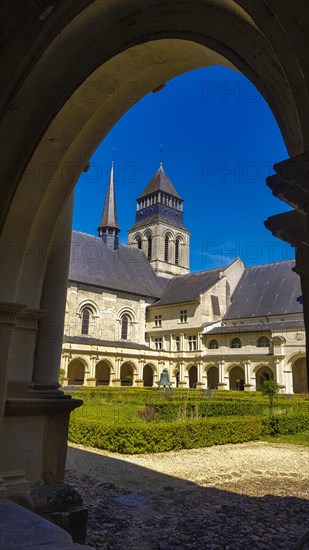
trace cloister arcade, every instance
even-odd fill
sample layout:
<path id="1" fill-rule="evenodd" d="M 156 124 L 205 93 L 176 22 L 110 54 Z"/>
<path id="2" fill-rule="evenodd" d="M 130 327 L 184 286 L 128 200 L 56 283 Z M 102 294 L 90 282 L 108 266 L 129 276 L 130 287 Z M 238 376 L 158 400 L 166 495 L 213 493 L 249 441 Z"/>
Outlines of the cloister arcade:
<path id="1" fill-rule="evenodd" d="M 170 364 L 169 370 L 172 387 L 176 388 L 201 389 L 214 389 L 260 391 L 264 380 L 276 379 L 276 365 L 273 361 L 260 363 L 251 363 L 247 361 L 237 363 L 221 362 L 209 363 L 200 360 L 196 365 L 191 363 L 176 365 L 167 361 L 156 363 L 152 358 L 151 361 L 126 359 L 116 365 L 112 359 L 102 359 L 97 356 L 91 366 L 91 359 L 86 355 L 73 357 L 68 361 L 63 361 L 64 378 L 63 385 L 68 386 L 84 385 L 89 386 L 107 386 L 157 387 L 161 370 Z M 298 354 L 287 361 L 283 371 L 279 373 L 277 367 L 277 380 L 286 393 L 306 393 L 307 378 L 306 373 L 306 362 L 304 354 Z"/>

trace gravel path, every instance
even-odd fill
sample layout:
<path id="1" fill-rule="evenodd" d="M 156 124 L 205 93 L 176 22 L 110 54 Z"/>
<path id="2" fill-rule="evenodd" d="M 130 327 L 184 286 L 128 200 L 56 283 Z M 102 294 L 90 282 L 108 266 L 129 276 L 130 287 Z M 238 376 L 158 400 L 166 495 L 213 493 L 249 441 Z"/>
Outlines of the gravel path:
<path id="1" fill-rule="evenodd" d="M 115 454 L 71 444 L 68 451 L 66 481 L 79 490 L 89 511 L 88 543 L 97 549 L 132 550 L 168 550 L 181 549 L 203 550 L 270 549 L 309 549 L 309 542 L 301 543 L 309 528 L 308 478 L 309 474 L 309 449 L 302 446 L 256 442 L 242 444 L 219 446 L 201 449 L 137 456 Z"/>

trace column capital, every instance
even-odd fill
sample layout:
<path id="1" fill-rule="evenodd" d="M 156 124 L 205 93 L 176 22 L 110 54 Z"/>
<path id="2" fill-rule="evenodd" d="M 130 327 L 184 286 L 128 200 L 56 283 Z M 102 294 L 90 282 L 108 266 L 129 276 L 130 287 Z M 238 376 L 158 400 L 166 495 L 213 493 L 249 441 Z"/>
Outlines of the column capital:
<path id="1" fill-rule="evenodd" d="M 300 212 L 306 213 L 308 208 L 309 200 L 309 153 L 307 150 L 306 152 L 275 164 L 274 167 L 276 174 L 269 176 L 266 180 L 268 185 L 272 191 L 274 196 L 282 200 Z"/>
<path id="2" fill-rule="evenodd" d="M 39 320 L 47 314 L 47 310 L 24 308 L 26 309 L 21 310 L 17 317 L 18 323 L 18 327 L 21 328 L 31 330 L 37 330 Z"/>
<path id="3" fill-rule="evenodd" d="M 11 325 L 17 325 L 18 323 L 18 317 L 19 315 L 22 311 L 27 309 L 26 305 L 15 303 L 0 302 L 0 324 Z"/>

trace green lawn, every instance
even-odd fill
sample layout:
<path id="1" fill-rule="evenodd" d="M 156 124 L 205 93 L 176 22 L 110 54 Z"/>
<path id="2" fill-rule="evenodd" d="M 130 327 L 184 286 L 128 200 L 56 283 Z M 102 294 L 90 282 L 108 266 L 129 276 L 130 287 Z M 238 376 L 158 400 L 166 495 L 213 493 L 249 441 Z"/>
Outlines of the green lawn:
<path id="1" fill-rule="evenodd" d="M 306 432 L 302 432 L 294 434 L 287 435 L 271 436 L 264 436 L 260 438 L 262 441 L 266 441 L 272 443 L 277 443 L 290 444 L 308 446 L 309 448 L 309 431 L 304 431 Z"/>

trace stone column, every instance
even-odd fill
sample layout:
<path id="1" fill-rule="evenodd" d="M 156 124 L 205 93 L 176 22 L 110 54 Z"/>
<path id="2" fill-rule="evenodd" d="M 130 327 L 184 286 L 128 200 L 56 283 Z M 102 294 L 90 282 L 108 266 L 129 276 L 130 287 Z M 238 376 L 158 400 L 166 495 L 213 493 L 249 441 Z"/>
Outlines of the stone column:
<path id="1" fill-rule="evenodd" d="M 90 371 L 88 377 L 86 377 L 86 370 L 85 373 L 85 385 L 86 385 L 90 387 L 96 387 L 97 383 L 96 375 L 95 372 L 96 368 L 96 364 L 98 360 L 98 356 L 96 355 L 91 355 L 90 358 Z"/>
<path id="2" fill-rule="evenodd" d="M 184 388 L 186 384 L 186 382 L 184 376 L 185 376 L 184 369 L 184 363 L 182 362 L 180 363 L 179 364 L 179 386 L 180 388 Z"/>
<path id="3" fill-rule="evenodd" d="M 204 385 L 204 383 L 202 379 L 202 366 L 203 366 L 202 362 L 198 362 L 197 365 L 197 379 L 196 388 L 202 388 Z"/>
<path id="4" fill-rule="evenodd" d="M 62 356 L 62 367 L 64 371 L 63 384 L 65 386 L 69 385 L 68 384 L 69 379 L 68 378 L 68 369 L 69 359 L 69 355 L 70 354 L 66 353 Z"/>
<path id="5" fill-rule="evenodd" d="M 146 360 L 142 359 L 138 361 L 138 370 L 137 377 L 135 381 L 135 385 L 138 387 L 142 387 L 144 386 L 143 371 L 145 365 L 145 361 Z"/>
<path id="6" fill-rule="evenodd" d="M 40 390 L 49 390 L 56 391 L 59 387 L 59 370 L 62 347 L 66 298 L 70 253 L 70 247 L 72 224 L 73 200 L 73 194 L 64 209 L 58 221 L 52 241 L 53 244 L 47 264 L 42 292 L 41 303 L 41 308 L 46 311 L 46 315 L 39 323 L 39 328 L 37 338 L 36 355 L 33 372 L 33 380 L 34 388 Z"/>
<path id="7" fill-rule="evenodd" d="M 115 359 L 115 371 L 114 378 L 112 381 L 112 385 L 116 387 L 117 387 L 121 386 L 120 371 L 122 360 L 121 358 L 117 357 Z"/>
<path id="8" fill-rule="evenodd" d="M 250 391 L 253 389 L 251 383 L 250 371 L 251 365 L 251 361 L 249 360 L 244 362 L 245 378 L 244 390 L 246 391 Z"/>
<path id="9" fill-rule="evenodd" d="M 220 360 L 218 364 L 219 368 L 219 377 L 218 390 L 224 390 L 228 389 L 228 386 L 225 377 L 225 362 L 223 359 L 221 362 Z"/>

